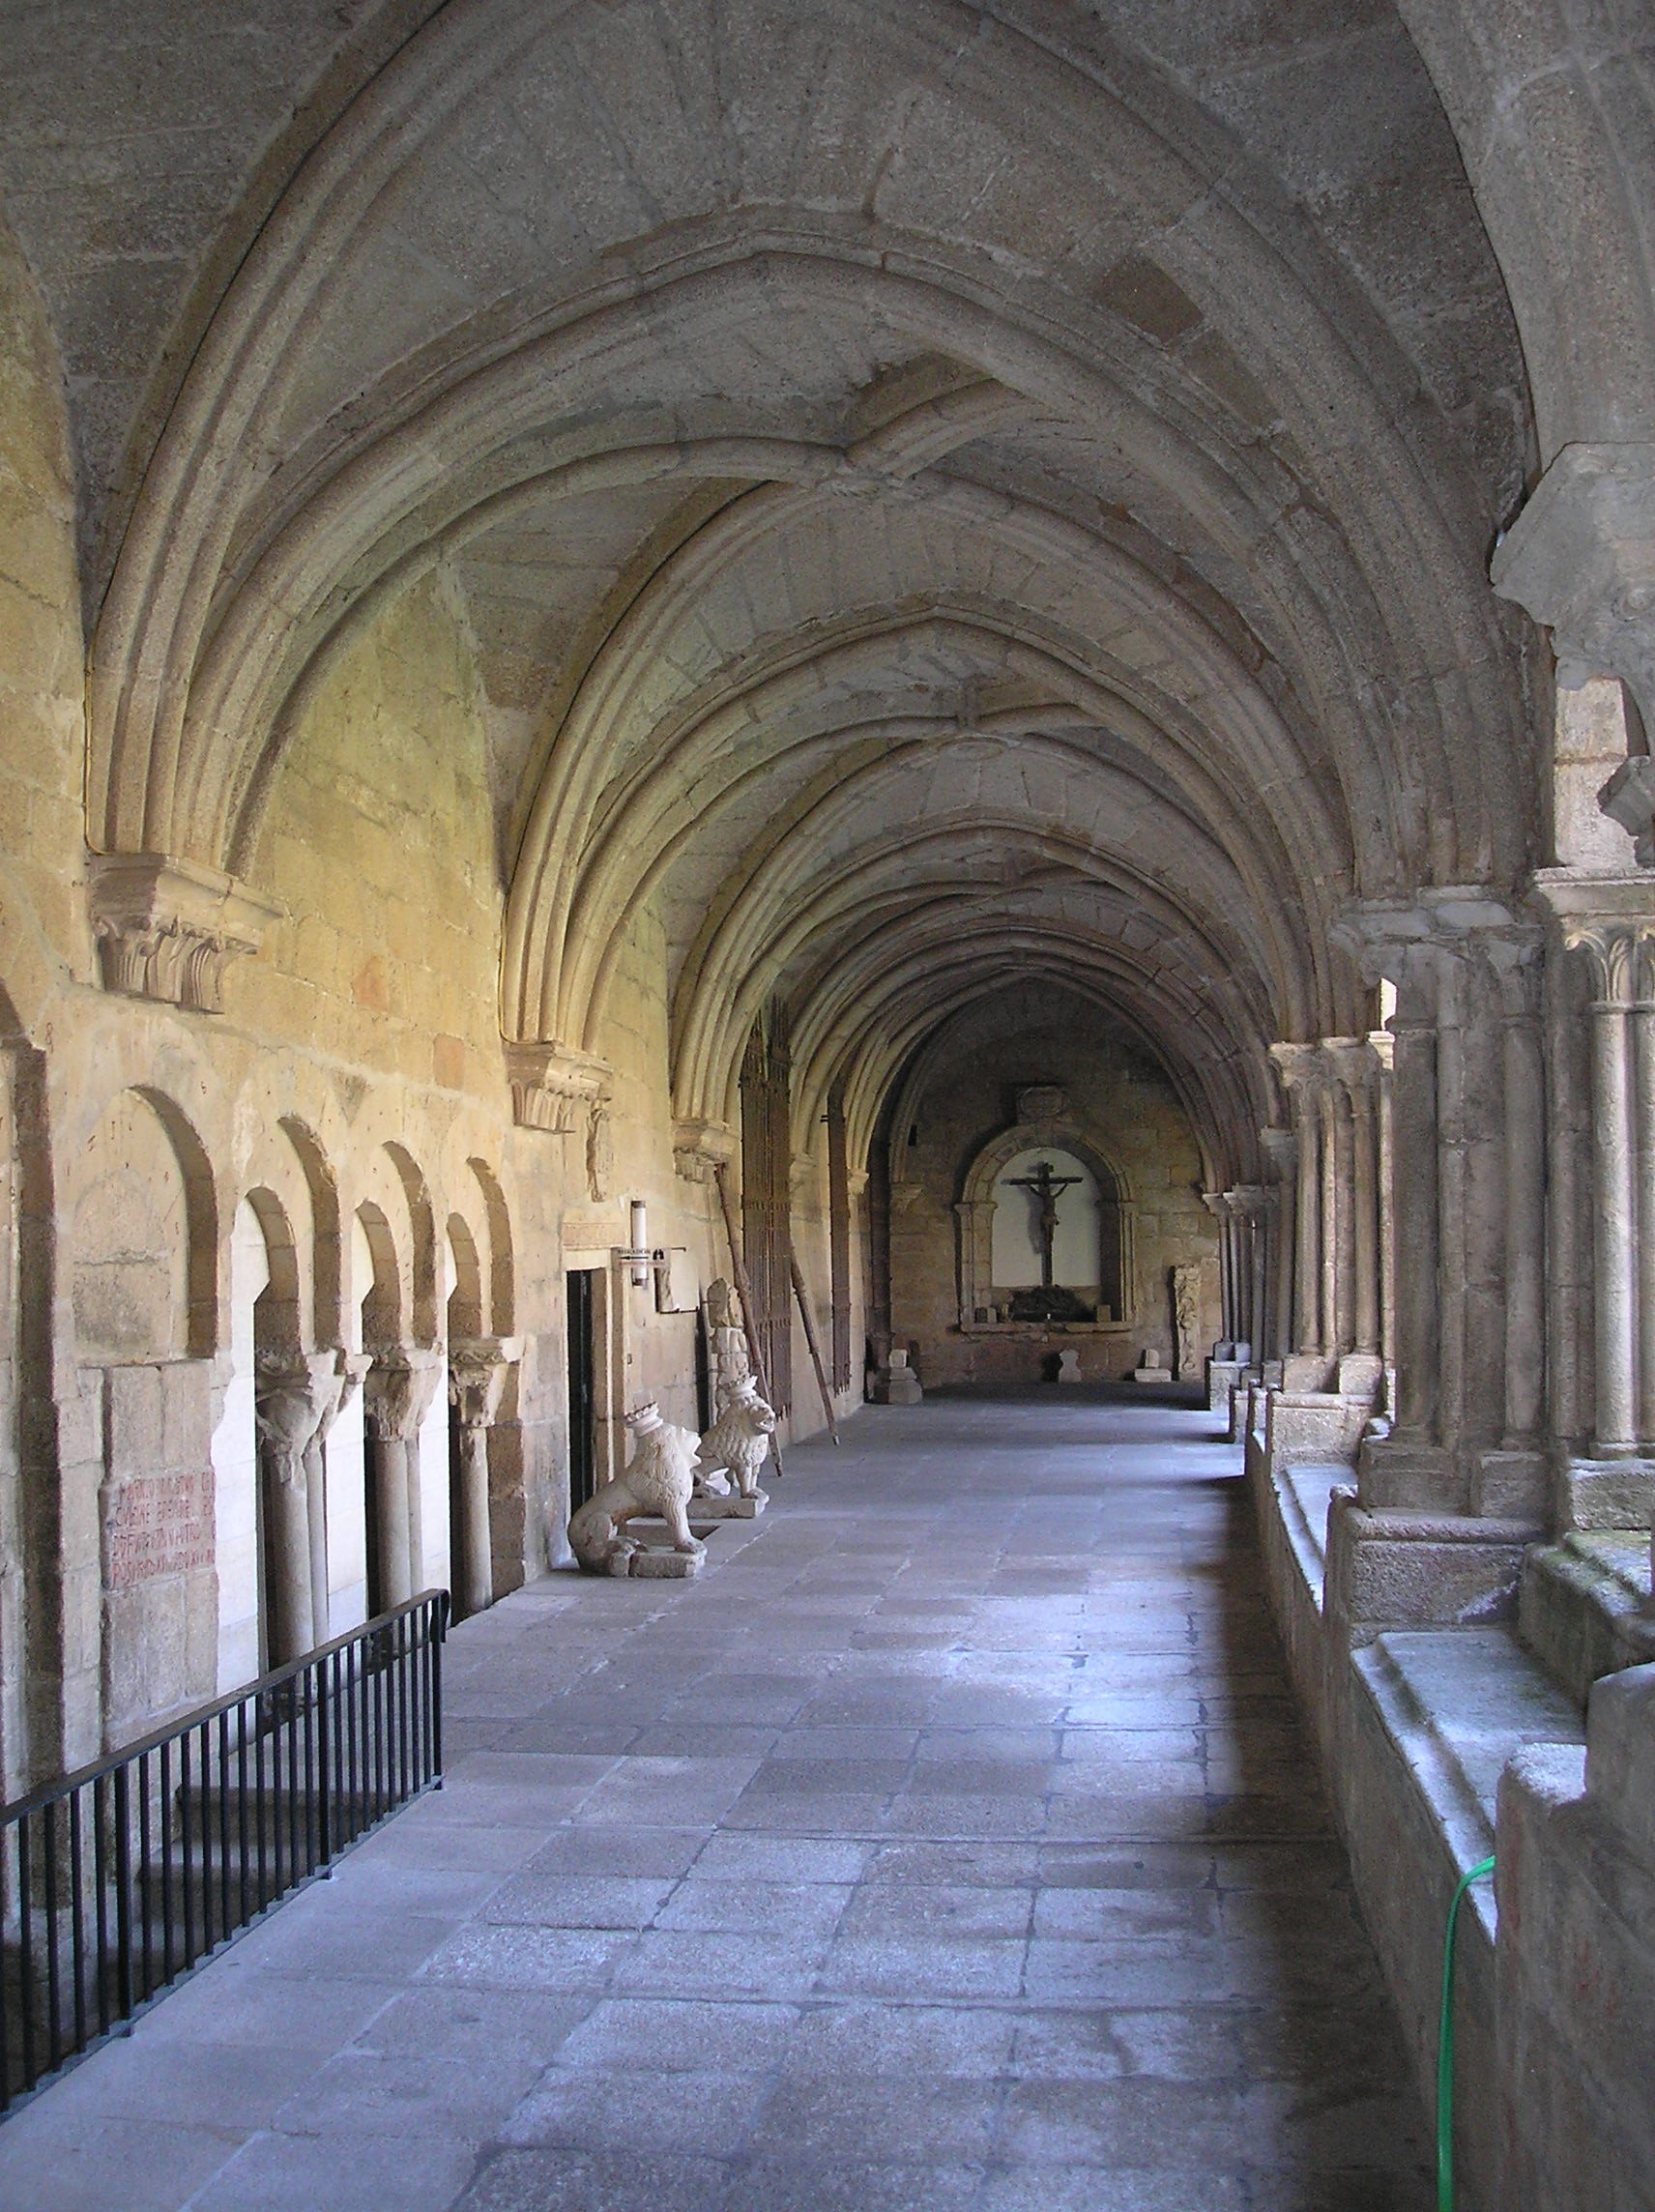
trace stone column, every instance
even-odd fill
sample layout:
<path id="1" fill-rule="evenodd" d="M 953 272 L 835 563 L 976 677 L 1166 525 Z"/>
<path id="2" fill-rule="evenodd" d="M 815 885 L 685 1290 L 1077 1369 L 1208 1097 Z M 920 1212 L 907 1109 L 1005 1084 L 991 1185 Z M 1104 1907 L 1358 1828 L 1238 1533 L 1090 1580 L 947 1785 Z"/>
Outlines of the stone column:
<path id="1" fill-rule="evenodd" d="M 1500 985 L 1503 1021 L 1502 1062 L 1505 1148 L 1505 1393 L 1503 1445 L 1507 1450 L 1534 1447 L 1540 1433 L 1545 1376 L 1545 1290 L 1546 1098 L 1540 1021 L 1541 945 L 1529 936 L 1490 946 L 1490 958 Z"/>
<path id="2" fill-rule="evenodd" d="M 1632 935 L 1623 929 L 1582 927 L 1568 932 L 1568 943 L 1587 952 L 1592 972 L 1591 1036 L 1594 1305 L 1594 1455 L 1608 1459 L 1629 1453 L 1636 1441 L 1637 1376 L 1635 1241 L 1639 1227 L 1634 1176 L 1630 1044 L 1634 954 Z"/>
<path id="3" fill-rule="evenodd" d="M 1377 1201 L 1379 1239 L 1380 1329 L 1380 1354 L 1386 1374 L 1394 1373 L 1396 1358 L 1395 1327 L 1396 1283 L 1392 1206 L 1394 1159 L 1392 1083 L 1393 1034 L 1387 1030 L 1370 1033 L 1368 1043 L 1375 1057 L 1376 1082 Z"/>
<path id="4" fill-rule="evenodd" d="M 1437 967 L 1428 947 L 1405 956 L 1393 1022 L 1393 1216 L 1396 1246 L 1405 1260 L 1397 1281 L 1396 1353 L 1399 1436 L 1423 1444 L 1435 1438 L 1438 1400 L 1438 1186 L 1437 1091 Z"/>
<path id="5" fill-rule="evenodd" d="M 1345 1350 L 1345 1302 L 1340 1292 L 1349 1218 L 1345 1205 L 1340 1100 L 1336 1087 L 1330 1080 L 1324 1063 L 1319 1067 L 1317 1106 L 1321 1135 L 1321 1166 L 1320 1211 L 1321 1230 L 1321 1255 L 1319 1345 L 1330 1357 Z M 1325 1063 L 1326 1046 L 1319 1058 Z"/>
<path id="6" fill-rule="evenodd" d="M 1292 1348 L 1295 1353 L 1314 1355 L 1326 1349 L 1321 1342 L 1325 1295 L 1322 1262 L 1323 1241 L 1331 1225 L 1323 1220 L 1323 1143 L 1320 1047 L 1313 1044 L 1278 1043 L 1270 1047 L 1289 1095 L 1296 1150 L 1294 1293 Z"/>
<path id="7" fill-rule="evenodd" d="M 297 1659 L 327 1638 L 317 1633 L 316 1585 L 320 1581 L 325 1622 L 327 1574 L 325 1522 L 318 1537 L 312 1499 L 312 1454 L 318 1456 L 317 1432 L 336 1408 L 338 1391 L 334 1353 L 316 1355 L 268 1355 L 259 1360 L 255 1384 L 255 1418 L 259 1442 L 264 1513 L 265 1586 L 269 1600 L 267 1662 L 274 1668 Z"/>
<path id="8" fill-rule="evenodd" d="M 493 1603 L 492 1534 L 489 1497 L 488 1433 L 495 1423 L 510 1367 L 521 1355 L 520 1340 L 493 1338 L 451 1340 L 449 1350 L 449 1391 L 458 1417 L 460 1464 L 460 1563 L 454 1578 L 460 1610 L 466 1615 L 484 1610 Z"/>
<path id="9" fill-rule="evenodd" d="M 1376 1109 L 1378 1061 L 1371 1045 L 1364 1039 L 1339 1040 L 1332 1048 L 1335 1068 L 1350 1109 L 1350 1204 L 1351 1232 L 1352 1308 L 1351 1330 L 1354 1351 L 1365 1355 L 1380 1355 L 1380 1275 L 1379 1200 L 1379 1137 Z"/>
<path id="10" fill-rule="evenodd" d="M 435 1395 L 441 1370 L 436 1353 L 398 1348 L 375 1354 L 364 1382 L 364 1409 L 367 1420 L 378 1513 L 381 1598 L 388 1611 L 416 1595 L 415 1576 L 421 1570 L 423 1555 L 417 1447 L 420 1429 Z"/>
<path id="11" fill-rule="evenodd" d="M 1275 1266 L 1271 1296 L 1270 1332 L 1261 1356 L 1282 1361 L 1291 1353 L 1295 1247 L 1296 1141 L 1290 1129 L 1267 1128 L 1261 1131 L 1262 1144 L 1275 1172 L 1274 1248 Z"/>

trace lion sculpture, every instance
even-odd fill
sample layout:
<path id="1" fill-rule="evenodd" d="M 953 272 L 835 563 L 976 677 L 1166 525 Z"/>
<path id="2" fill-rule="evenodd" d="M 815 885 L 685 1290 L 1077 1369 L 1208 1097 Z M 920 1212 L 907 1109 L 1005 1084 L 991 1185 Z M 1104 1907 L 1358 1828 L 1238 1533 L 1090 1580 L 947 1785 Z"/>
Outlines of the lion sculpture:
<path id="1" fill-rule="evenodd" d="M 727 1495 L 729 1485 L 722 1478 L 727 1471 L 740 1497 L 751 1499 L 758 1495 L 758 1476 L 769 1450 L 769 1441 L 776 1424 L 776 1415 L 759 1392 L 757 1383 L 749 1374 L 734 1383 L 728 1403 L 711 1428 L 701 1438 L 695 1471 L 696 1488 L 711 1496 Z"/>
<path id="2" fill-rule="evenodd" d="M 638 1544 L 623 1535 L 624 1525 L 636 1515 L 658 1516 L 665 1522 L 676 1552 L 698 1555 L 704 1548 L 690 1530 L 686 1511 L 693 1492 L 697 1441 L 693 1432 L 665 1422 L 653 1401 L 626 1418 L 634 1439 L 633 1455 L 623 1474 L 602 1484 L 567 1524 L 569 1546 L 583 1571 L 615 1575 L 626 1574 Z"/>

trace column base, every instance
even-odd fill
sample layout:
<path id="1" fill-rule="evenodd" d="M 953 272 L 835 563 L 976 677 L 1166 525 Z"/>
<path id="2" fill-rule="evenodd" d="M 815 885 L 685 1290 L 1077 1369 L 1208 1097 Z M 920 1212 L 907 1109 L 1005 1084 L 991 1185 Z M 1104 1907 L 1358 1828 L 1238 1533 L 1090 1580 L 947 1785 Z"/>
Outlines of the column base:
<path id="1" fill-rule="evenodd" d="M 1630 1456 L 1611 1459 L 1569 1459 L 1557 1472 L 1556 1518 L 1560 1529 L 1646 1529 L 1655 1527 L 1655 1458 Z"/>
<path id="2" fill-rule="evenodd" d="M 1471 1510 L 1477 1515 L 1544 1521 L 1549 1501 L 1545 1455 L 1538 1448 L 1505 1447 L 1481 1453 L 1471 1475 Z"/>
<path id="3" fill-rule="evenodd" d="M 1452 1454 L 1443 1447 L 1394 1431 L 1386 1437 L 1364 1437 L 1356 1460 L 1360 1499 L 1364 1507 L 1429 1510 L 1451 1515 L 1465 1513 L 1469 1503 L 1469 1482 L 1457 1469 Z"/>
<path id="4" fill-rule="evenodd" d="M 1545 1533 L 1535 1522 L 1370 1508 L 1337 1489 L 1330 1501 L 1324 1610 L 1346 1646 L 1363 1645 L 1390 1628 L 1492 1625 L 1517 1619 L 1521 1573 L 1526 1548 Z"/>

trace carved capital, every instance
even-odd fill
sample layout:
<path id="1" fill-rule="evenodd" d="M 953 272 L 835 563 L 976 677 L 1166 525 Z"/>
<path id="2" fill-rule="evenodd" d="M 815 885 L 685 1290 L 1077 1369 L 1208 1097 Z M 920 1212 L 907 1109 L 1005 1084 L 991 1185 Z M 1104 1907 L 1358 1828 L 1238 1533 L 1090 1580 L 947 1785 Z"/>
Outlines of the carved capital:
<path id="1" fill-rule="evenodd" d="M 608 1095 L 612 1073 L 607 1062 L 553 1041 L 522 1040 L 506 1043 L 505 1054 L 516 1125 L 562 1135 L 587 1131 L 593 1105 Z"/>
<path id="2" fill-rule="evenodd" d="M 737 1149 L 736 1133 L 722 1122 L 693 1118 L 678 1118 L 673 1122 L 674 1162 L 677 1175 L 683 1180 L 704 1185 L 713 1182 L 717 1167 L 733 1163 Z"/>
<path id="3" fill-rule="evenodd" d="M 293 1488 L 302 1487 L 306 1477 L 303 1459 L 311 1445 L 325 1437 L 338 1412 L 345 1382 L 336 1352 L 314 1354 L 268 1354 L 258 1357 L 255 1369 L 255 1423 L 268 1466 L 279 1480 Z"/>
<path id="4" fill-rule="evenodd" d="M 91 913 L 105 989 L 204 1012 L 221 1011 L 224 967 L 236 955 L 256 953 L 271 923 L 284 914 L 279 904 L 253 892 L 232 876 L 195 862 L 155 854 L 117 854 L 92 857 L 89 880 Z"/>
<path id="5" fill-rule="evenodd" d="M 1369 1038 L 1365 1036 L 1325 1039 L 1323 1047 L 1332 1075 L 1349 1097 L 1353 1113 L 1363 1116 L 1371 1110 L 1381 1063 Z"/>
<path id="6" fill-rule="evenodd" d="M 1301 1107 L 1318 1097 L 1325 1085 L 1327 1072 L 1320 1043 L 1275 1042 L 1269 1046 L 1269 1056 L 1277 1068 L 1286 1091 Z"/>
<path id="7" fill-rule="evenodd" d="M 411 1441 L 417 1434 L 434 1399 L 442 1374 L 442 1360 L 436 1352 L 400 1348 L 382 1355 L 375 1355 L 364 1380 L 364 1412 L 372 1435 L 380 1441 Z"/>
<path id="8" fill-rule="evenodd" d="M 1655 882 L 1644 876 L 1607 877 L 1584 871 L 1556 869 L 1537 872 L 1533 882 L 1533 899 L 1553 917 L 1562 948 L 1582 953 L 1591 972 L 1593 1001 L 1602 1006 L 1620 1007 L 1655 1002 Z"/>
<path id="9" fill-rule="evenodd" d="M 1571 689 L 1592 675 L 1617 676 L 1634 692 L 1647 726 L 1655 727 L 1655 442 L 1619 444 L 1573 443 L 1560 451 L 1491 559 L 1491 577 L 1496 593 L 1521 604 L 1552 632 L 1560 684 Z"/>
<path id="10" fill-rule="evenodd" d="M 488 1427 L 495 1422 L 509 1370 L 522 1359 L 522 1338 L 482 1337 L 450 1340 L 448 1351 L 450 1400 L 455 1407 L 462 1426 L 471 1428 Z"/>
<path id="11" fill-rule="evenodd" d="M 1527 934 L 1524 921 L 1503 897 L 1488 888 L 1474 885 L 1432 888 L 1408 900 L 1352 902 L 1329 926 L 1328 937 L 1352 955 L 1365 981 L 1371 986 L 1384 978 L 1400 986 L 1417 979 L 1422 973 L 1440 974 L 1444 962 L 1460 962 L 1474 945 L 1482 946 L 1507 933 Z"/>
<path id="12" fill-rule="evenodd" d="M 1225 1194 L 1234 1217 L 1239 1221 L 1252 1222 L 1266 1218 L 1275 1211 L 1279 1200 L 1276 1186 L 1265 1184 L 1236 1185 Z"/>

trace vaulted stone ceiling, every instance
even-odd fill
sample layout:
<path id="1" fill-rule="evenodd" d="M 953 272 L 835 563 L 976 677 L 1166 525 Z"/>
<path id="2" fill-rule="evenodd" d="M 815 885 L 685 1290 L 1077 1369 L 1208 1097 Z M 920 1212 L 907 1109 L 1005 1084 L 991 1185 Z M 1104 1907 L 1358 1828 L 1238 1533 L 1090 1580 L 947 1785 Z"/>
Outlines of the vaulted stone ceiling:
<path id="1" fill-rule="evenodd" d="M 751 1015 L 778 989 L 792 1004 L 799 1131 L 841 1084 L 861 1149 L 893 1078 L 940 1024 L 1018 976 L 1062 981 L 1128 1023 L 1169 1066 L 1219 1179 L 1253 1173 L 1272 1039 L 1365 1030 L 1372 1007 L 1328 932 L 1351 897 L 1517 877 L 1530 855 L 1534 805 L 1518 621 L 1486 584 L 1489 544 L 1520 501 L 1533 439 L 1518 337 L 1448 124 L 1404 23 L 1379 0 L 1297 5 L 747 5 L 701 0 L 217 9 L 86 4 L 131 35 L 73 46 L 71 8 L 25 15 L 21 94 L 0 131 L 0 189 L 62 334 L 83 476 L 83 571 L 93 636 L 88 819 L 96 848 L 171 853 L 251 880 L 287 738 L 344 646 L 439 565 L 459 593 L 487 702 L 504 920 L 502 1032 L 598 1052 L 621 926 L 648 899 L 667 925 L 674 1111 L 727 1121 Z M 129 132 L 131 71 L 160 128 Z"/>

